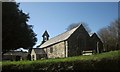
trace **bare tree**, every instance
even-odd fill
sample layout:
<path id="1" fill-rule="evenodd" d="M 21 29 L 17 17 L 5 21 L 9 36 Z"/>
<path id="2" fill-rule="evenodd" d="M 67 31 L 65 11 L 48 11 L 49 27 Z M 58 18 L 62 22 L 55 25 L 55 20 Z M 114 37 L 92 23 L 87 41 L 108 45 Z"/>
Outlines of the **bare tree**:
<path id="1" fill-rule="evenodd" d="M 107 49 L 108 44 L 106 43 L 108 43 L 108 39 L 109 35 L 108 30 L 107 28 L 103 28 L 98 31 L 98 35 L 99 35 L 101 39 L 104 44 L 104 49 L 105 51 L 109 49 Z"/>
<path id="2" fill-rule="evenodd" d="M 118 24 L 118 38 L 119 48 L 120 50 L 120 19 L 119 17 Z"/>
<path id="3" fill-rule="evenodd" d="M 81 22 L 77 23 L 73 23 L 69 25 L 69 26 L 65 29 L 70 30 L 82 24 L 84 26 L 88 33 L 91 33 L 91 29 L 89 28 L 87 23 Z"/>
<path id="4" fill-rule="evenodd" d="M 117 37 L 118 42 L 117 40 L 118 48 L 119 50 L 120 48 L 120 18 L 119 16 L 118 20 L 115 21 L 116 25 L 117 23 L 117 27 L 118 33 L 117 31 L 118 35 L 118 39 Z"/>
<path id="5" fill-rule="evenodd" d="M 104 49 L 109 51 L 110 50 L 115 50 L 119 48 L 119 40 L 120 38 L 119 35 L 120 37 L 119 33 L 120 35 L 119 31 L 120 27 L 119 26 L 120 20 L 117 20 L 113 22 L 108 26 L 99 30 L 98 33 L 98 34 L 102 40 L 104 44 Z"/>

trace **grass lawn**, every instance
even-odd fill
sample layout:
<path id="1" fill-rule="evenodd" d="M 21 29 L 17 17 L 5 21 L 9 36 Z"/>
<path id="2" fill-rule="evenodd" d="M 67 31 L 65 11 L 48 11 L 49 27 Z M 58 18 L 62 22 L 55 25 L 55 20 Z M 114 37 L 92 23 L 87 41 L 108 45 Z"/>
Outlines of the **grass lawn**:
<path id="1" fill-rule="evenodd" d="M 52 71 L 50 70 L 54 71 L 69 70 L 104 70 L 102 69 L 111 70 L 119 70 L 120 60 L 120 50 L 116 51 L 112 51 L 104 53 L 92 55 L 90 56 L 78 56 L 65 58 L 53 59 L 35 60 L 37 61 L 3 61 L 2 64 L 2 69 L 5 70 L 32 70 L 30 71 L 37 70 L 47 70 Z"/>

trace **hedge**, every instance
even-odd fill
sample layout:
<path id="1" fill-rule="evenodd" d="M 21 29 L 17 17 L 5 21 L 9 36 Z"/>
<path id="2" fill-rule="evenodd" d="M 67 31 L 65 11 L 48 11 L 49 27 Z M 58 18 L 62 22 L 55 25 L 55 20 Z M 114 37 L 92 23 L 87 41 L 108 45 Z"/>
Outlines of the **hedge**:
<path id="1" fill-rule="evenodd" d="M 34 71 L 44 70 L 51 71 L 56 71 L 56 72 L 64 70 L 77 70 L 82 71 L 86 70 L 84 71 L 96 70 L 94 71 L 99 70 L 108 70 L 112 71 L 110 70 L 116 71 L 120 70 L 119 67 L 120 69 L 120 50 L 116 51 L 113 51 L 99 54 L 88 56 L 78 56 L 65 58 L 55 59 L 47 59 L 43 60 L 31 61 L 3 61 L 2 64 L 2 70 L 5 71 L 15 70 L 22 71 L 27 71 L 25 70 Z"/>

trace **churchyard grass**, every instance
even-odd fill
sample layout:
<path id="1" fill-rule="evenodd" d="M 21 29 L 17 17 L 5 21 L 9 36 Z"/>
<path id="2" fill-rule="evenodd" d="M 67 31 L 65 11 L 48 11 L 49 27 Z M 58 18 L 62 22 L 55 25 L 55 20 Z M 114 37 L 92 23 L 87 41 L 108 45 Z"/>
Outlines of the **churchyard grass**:
<path id="1" fill-rule="evenodd" d="M 108 70 L 111 69 L 109 70 L 113 69 L 111 70 L 117 70 L 119 69 L 120 61 L 120 50 L 116 50 L 118 51 L 112 51 L 99 54 L 95 54 L 90 56 L 77 56 L 65 58 L 48 59 L 45 59 L 33 61 L 26 61 L 28 60 L 24 61 L 3 61 L 2 64 L 2 69 L 5 70 L 32 70 L 30 71 L 37 70 L 51 70 L 55 71 L 66 70 L 100 70 L 104 69 Z"/>

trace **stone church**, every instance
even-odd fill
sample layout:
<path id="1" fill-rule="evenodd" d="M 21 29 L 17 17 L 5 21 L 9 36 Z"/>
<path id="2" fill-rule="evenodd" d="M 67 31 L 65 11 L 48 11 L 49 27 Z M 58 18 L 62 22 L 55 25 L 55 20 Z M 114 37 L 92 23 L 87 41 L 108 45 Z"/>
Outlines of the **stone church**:
<path id="1" fill-rule="evenodd" d="M 74 56 L 83 55 L 84 52 L 91 51 L 93 53 L 98 53 L 102 52 L 103 48 L 103 46 L 102 42 L 99 37 L 98 37 L 96 33 L 94 33 L 91 37 L 88 33 L 82 24 L 78 26 L 77 27 L 72 29 L 72 30 L 67 31 L 61 34 L 50 39 L 49 40 L 49 35 L 47 31 L 45 31 L 43 35 L 42 34 L 43 39 L 42 43 L 37 47 L 45 51 L 47 58 L 58 58 L 69 57 Z"/>

